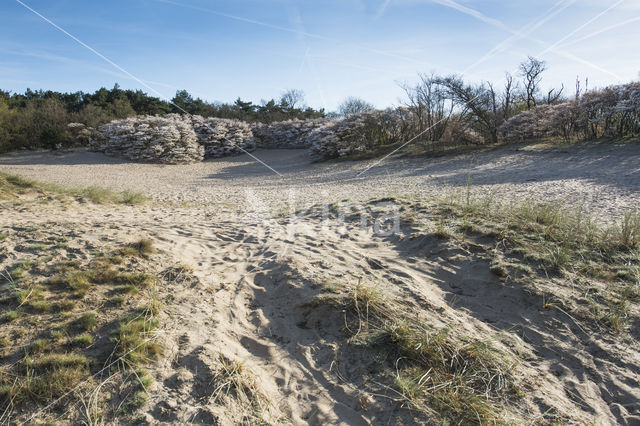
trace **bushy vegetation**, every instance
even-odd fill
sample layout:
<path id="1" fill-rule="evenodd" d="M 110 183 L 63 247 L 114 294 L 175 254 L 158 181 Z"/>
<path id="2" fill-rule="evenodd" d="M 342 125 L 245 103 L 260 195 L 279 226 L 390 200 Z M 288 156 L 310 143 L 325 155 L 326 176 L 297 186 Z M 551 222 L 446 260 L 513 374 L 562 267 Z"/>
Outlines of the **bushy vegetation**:
<path id="1" fill-rule="evenodd" d="M 556 104 L 542 105 L 513 117 L 501 126 L 500 130 L 507 140 L 524 140 L 538 138 L 562 138 L 567 141 L 595 139 L 602 137 L 632 137 L 640 135 L 640 82 L 633 82 L 628 84 L 612 86 L 578 95 L 572 100 Z"/>
<path id="2" fill-rule="evenodd" d="M 389 109 L 382 111 L 375 111 L 351 114 L 341 119 L 328 120 L 320 126 L 314 129 L 306 135 L 306 140 L 314 155 L 324 158 L 331 158 L 342 157 L 361 153 L 374 152 L 381 146 L 391 146 L 396 143 L 409 139 L 412 135 L 405 109 Z"/>
<path id="3" fill-rule="evenodd" d="M 405 84 L 403 88 L 406 93 L 407 99 L 405 106 L 408 110 L 407 121 L 412 134 L 417 135 L 415 143 L 438 148 L 438 146 L 495 143 L 499 141 L 499 127 L 512 116 L 541 104 L 554 104 L 562 101 L 564 87 L 559 90 L 552 89 L 543 95 L 540 85 L 546 66 L 544 61 L 531 57 L 519 65 L 517 75 L 521 80 L 506 72 L 504 86 L 500 89 L 490 82 L 468 83 L 461 76 L 455 75 L 443 76 L 434 74 L 428 75 L 423 74 L 416 85 Z"/>
<path id="4" fill-rule="evenodd" d="M 24 94 L 0 92 L 0 153 L 25 147 L 53 148 L 66 145 L 86 145 L 93 139 L 112 141 L 115 147 L 109 147 L 109 143 L 98 145 L 129 158 L 168 162 L 197 161 L 202 158 L 201 148 L 193 141 L 193 129 L 200 145 L 205 145 L 205 156 L 214 157 L 249 151 L 255 147 L 311 147 L 314 153 L 323 158 L 351 156 L 371 156 L 404 148 L 403 142 L 412 141 L 400 154 L 444 153 L 470 146 L 543 138 L 562 138 L 567 141 L 611 137 L 637 136 L 640 132 L 640 83 L 632 83 L 583 92 L 577 80 L 575 95 L 568 99 L 563 88 L 541 91 L 542 77 L 547 68 L 544 61 L 530 57 L 521 63 L 515 77 L 507 72 L 502 88 L 489 82 L 469 83 L 457 75 L 421 74 L 417 83 L 403 85 L 407 100 L 398 108 L 376 111 L 372 105 L 358 98 L 349 97 L 340 106 L 338 112 L 330 114 L 304 106 L 302 92 L 290 89 L 279 98 L 256 104 L 238 99 L 232 104 L 211 103 L 192 97 L 186 90 L 178 91 L 170 102 L 149 96 L 142 91 L 122 90 L 117 85 L 111 90 L 101 89 L 93 93 L 64 93 L 27 90 Z M 147 122 L 166 119 L 174 124 L 146 126 Z M 183 131 L 174 123 L 189 122 L 192 130 Z M 112 121 L 99 132 L 94 129 Z M 140 122 L 146 130 L 139 133 Z"/>
<path id="5" fill-rule="evenodd" d="M 133 117 L 121 120 L 115 120 L 108 124 L 100 127 L 97 137 L 89 143 L 92 149 L 116 156 L 120 156 L 131 160 L 159 162 L 172 164 L 200 161 L 204 158 L 204 147 L 198 144 L 196 135 L 189 119 L 177 114 L 173 114 L 162 117 L 157 116 Z"/>
<path id="6" fill-rule="evenodd" d="M 170 113 L 187 113 L 208 117 L 231 118 L 252 122 L 256 121 L 263 122 L 279 121 L 297 118 L 302 119 L 323 117 L 325 112 L 304 106 L 302 92 L 293 90 L 287 91 L 277 100 L 264 101 L 259 105 L 237 99 L 234 104 L 211 103 L 192 97 L 186 90 L 178 91 L 173 99 L 169 102 L 150 96 L 139 90 L 122 90 L 116 84 L 112 90 L 102 88 L 93 93 L 76 92 L 70 93 L 27 89 L 24 93 L 11 93 L 0 90 L 0 153 L 23 148 L 53 148 L 60 145 L 78 143 L 74 130 L 68 124 L 77 123 L 93 128 L 116 119 L 122 119 L 138 115 L 164 115 Z"/>
<path id="7" fill-rule="evenodd" d="M 198 115 L 176 114 L 171 113 L 164 116 L 152 116 L 132 117 L 120 120 L 115 120 L 96 129 L 81 129 L 91 134 L 88 144 L 92 150 L 103 152 L 107 154 L 126 158 L 130 160 L 174 164 L 187 163 L 201 161 L 205 158 L 212 158 L 243 153 L 255 150 L 256 144 L 250 125 L 243 121 L 230 119 L 206 118 Z"/>
<path id="8" fill-rule="evenodd" d="M 575 96 L 570 100 L 564 96 L 564 87 L 543 92 L 539 86 L 546 67 L 544 62 L 531 57 L 520 65 L 518 75 L 522 78 L 519 82 L 507 72 L 504 87 L 499 89 L 489 82 L 474 84 L 467 83 L 459 76 L 420 75 L 418 84 L 403 86 L 407 96 L 404 106 L 383 111 L 371 111 L 359 100 L 345 100 L 344 111 L 354 111 L 346 114 L 344 118 L 330 120 L 323 126 L 310 133 L 307 138 L 313 152 L 324 158 L 374 156 L 401 149 L 400 155 L 445 153 L 479 145 L 506 143 L 543 138 L 568 141 L 589 140 L 604 137 L 624 138 L 638 136 L 640 132 L 640 83 L 636 82 L 583 92 L 577 79 Z"/>
<path id="9" fill-rule="evenodd" d="M 365 157 L 403 149 L 399 154 L 420 154 L 443 153 L 462 149 L 467 146 L 495 144 L 503 141 L 501 130 L 505 122 L 524 111 L 535 110 L 538 105 L 552 106 L 566 101 L 563 97 L 564 87 L 542 93 L 540 85 L 546 66 L 545 62 L 530 57 L 519 65 L 518 74 L 519 80 L 507 72 L 503 88 L 497 88 L 491 82 L 466 83 L 461 76 L 453 75 L 448 76 L 421 74 L 416 84 L 403 84 L 407 100 L 400 107 L 383 111 L 371 111 L 371 106 L 358 99 L 347 99 L 340 109 L 344 118 L 333 121 L 309 134 L 312 151 L 324 158 L 349 157 Z"/>

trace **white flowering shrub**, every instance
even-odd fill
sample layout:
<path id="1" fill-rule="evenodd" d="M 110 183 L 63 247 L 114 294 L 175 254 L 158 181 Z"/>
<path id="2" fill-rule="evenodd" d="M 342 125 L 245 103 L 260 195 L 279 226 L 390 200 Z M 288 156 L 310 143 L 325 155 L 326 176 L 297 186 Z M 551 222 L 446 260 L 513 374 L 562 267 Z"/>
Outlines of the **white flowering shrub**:
<path id="1" fill-rule="evenodd" d="M 585 93 L 581 98 L 560 104 L 548 105 L 542 105 L 516 115 L 504 123 L 499 129 L 502 136 L 507 140 L 522 140 L 547 137 L 562 137 L 567 140 L 596 138 L 604 136 L 613 137 L 637 136 L 640 132 L 640 82 L 633 82 L 625 85 L 611 86 L 603 89 Z"/>
<path id="2" fill-rule="evenodd" d="M 542 105 L 519 114 L 506 121 L 499 129 L 505 139 L 512 141 L 546 137 L 551 135 L 553 130 L 553 126 L 550 120 L 555 105 Z"/>
<path id="3" fill-rule="evenodd" d="M 121 120 L 116 120 L 98 128 L 99 135 L 91 139 L 90 147 L 94 150 L 136 161 L 143 161 L 173 164 L 201 161 L 204 157 L 204 147 L 197 142 L 196 134 L 190 122 L 179 115 L 169 115 L 164 117 L 156 116 L 134 117 Z"/>
<path id="4" fill-rule="evenodd" d="M 318 119 L 300 120 L 296 119 L 292 120 L 269 123 L 256 123 L 252 124 L 252 130 L 256 139 L 256 143 L 259 148 L 309 148 L 309 143 L 307 137 L 312 131 L 325 125 L 328 120 L 324 119 Z"/>
<path id="5" fill-rule="evenodd" d="M 381 145 L 388 145 L 399 141 L 406 136 L 406 124 L 403 118 L 402 110 L 384 110 L 354 114 L 342 119 L 327 120 L 323 125 L 308 133 L 307 140 L 313 156 L 326 159 L 341 157 L 358 153 L 370 151 Z"/>
<path id="6" fill-rule="evenodd" d="M 250 152 L 256 149 L 256 145 L 252 130 L 249 124 L 243 121 L 230 119 L 214 118 L 205 118 L 196 115 L 190 117 L 191 123 L 196 135 L 198 143 L 204 147 L 206 158 L 214 158 Z"/>
<path id="7" fill-rule="evenodd" d="M 633 136 L 640 134 L 640 82 L 633 82 L 623 85 L 611 86 L 601 90 L 585 93 L 578 103 L 581 112 L 581 116 L 578 125 L 585 137 L 596 138 L 602 136 L 614 137 Z"/>
<path id="8" fill-rule="evenodd" d="M 120 156 L 132 160 L 165 163 L 185 163 L 201 161 L 206 157 L 221 157 L 255 150 L 255 143 L 250 126 L 246 123 L 238 120 L 211 118 L 174 114 L 163 116 L 154 116 L 136 117 L 113 121 L 98 128 L 98 135 L 93 135 L 90 141 L 90 147 L 94 150 L 103 152 L 109 155 Z"/>

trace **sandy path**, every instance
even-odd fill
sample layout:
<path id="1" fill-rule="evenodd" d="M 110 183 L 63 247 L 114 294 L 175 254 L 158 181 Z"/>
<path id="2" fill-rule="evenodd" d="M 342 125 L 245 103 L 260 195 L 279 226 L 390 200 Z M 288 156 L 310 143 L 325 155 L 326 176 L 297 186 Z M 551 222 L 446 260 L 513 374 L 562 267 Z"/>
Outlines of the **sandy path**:
<path id="1" fill-rule="evenodd" d="M 248 197 L 255 196 L 271 208 L 285 207 L 291 198 L 298 208 L 315 203 L 346 199 L 360 201 L 379 196 L 406 194 L 442 195 L 464 190 L 469 181 L 474 192 L 495 194 L 502 199 L 562 200 L 576 206 L 584 206 L 606 221 L 619 216 L 623 211 L 640 206 L 640 144 L 629 143 L 618 145 L 594 145 L 533 151 L 507 147 L 491 151 L 449 158 L 391 159 L 375 166 L 361 176 L 357 175 L 374 162 L 311 163 L 306 150 L 258 150 L 253 154 L 283 175 L 279 176 L 247 155 L 188 165 L 136 164 L 81 150 L 69 152 L 27 152 L 0 157 L 0 170 L 60 184 L 74 186 L 98 185 L 116 189 L 129 189 L 139 191 L 158 199 L 178 202 L 189 201 L 203 203 L 233 203 L 240 207 L 246 206 Z"/>

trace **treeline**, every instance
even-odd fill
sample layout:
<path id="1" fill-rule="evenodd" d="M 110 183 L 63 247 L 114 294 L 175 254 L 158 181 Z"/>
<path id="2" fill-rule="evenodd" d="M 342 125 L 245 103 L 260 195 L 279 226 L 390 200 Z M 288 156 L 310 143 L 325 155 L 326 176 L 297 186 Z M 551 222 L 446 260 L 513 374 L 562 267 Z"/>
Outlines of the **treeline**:
<path id="1" fill-rule="evenodd" d="M 421 144 L 425 149 L 445 150 L 463 145 L 519 141 L 544 138 L 571 140 L 586 140 L 604 137 L 624 138 L 640 136 L 640 82 L 611 86 L 602 89 L 588 90 L 588 79 L 584 84 L 576 77 L 575 92 L 570 95 L 565 92 L 565 87 L 542 90 L 542 79 L 548 65 L 543 61 L 530 57 L 520 64 L 515 74 L 505 73 L 504 83 L 498 86 L 490 82 L 466 83 L 460 75 L 443 76 L 434 74 L 421 74 L 417 84 L 402 86 L 407 96 L 404 105 L 393 110 L 387 110 L 383 115 L 390 118 L 386 122 L 363 115 L 362 134 L 381 134 L 377 138 L 358 141 L 352 151 L 363 151 L 374 152 L 379 148 L 413 139 L 412 148 Z M 344 140 L 341 149 L 345 151 Z"/>
<path id="2" fill-rule="evenodd" d="M 238 99 L 233 104 L 217 103 L 210 103 L 198 98 L 193 98 L 186 90 L 178 91 L 170 102 L 149 95 L 140 90 L 123 90 L 116 84 L 112 90 L 102 88 L 93 93 L 76 92 L 70 93 L 27 89 L 24 93 L 12 93 L 0 90 L 0 153 L 21 148 L 51 148 L 69 141 L 70 137 L 68 123 L 81 123 L 89 127 L 95 127 L 113 120 L 139 115 L 164 115 L 170 113 L 187 113 L 207 117 L 232 118 L 250 122 L 266 122 L 325 117 L 325 111 L 304 106 L 303 92 L 296 90 L 287 91 L 279 98 L 256 104 Z"/>
<path id="3" fill-rule="evenodd" d="M 586 140 L 604 137 L 622 138 L 640 136 L 640 82 L 635 82 L 588 91 L 588 79 L 583 89 L 580 79 L 576 79 L 575 93 L 567 95 L 563 86 L 542 91 L 541 83 L 547 67 L 544 61 L 530 57 L 520 64 L 515 74 L 505 73 L 504 83 L 499 86 L 491 82 L 467 83 L 458 75 L 443 76 L 434 74 L 421 74 L 416 84 L 404 84 L 406 99 L 401 107 L 373 112 L 367 104 L 352 98 L 340 109 L 349 111 L 345 118 L 330 122 L 309 134 L 308 138 L 313 152 L 325 158 L 379 155 L 403 146 L 410 155 L 453 151 L 470 144 L 505 143 L 542 138 L 572 140 Z"/>
<path id="4" fill-rule="evenodd" d="M 295 119 L 301 120 L 327 118 L 309 126 L 294 122 L 266 127 L 252 126 L 255 132 L 272 134 L 286 146 L 305 144 L 316 146 L 318 153 L 325 157 L 350 155 L 354 153 L 375 153 L 411 139 L 411 148 L 421 145 L 432 150 L 445 150 L 464 145 L 516 141 L 536 138 L 591 139 L 604 136 L 617 137 L 636 136 L 640 134 L 640 83 L 632 83 L 591 91 L 576 78 L 575 94 L 567 95 L 564 86 L 542 91 L 542 80 L 547 67 L 544 61 L 531 57 L 521 63 L 514 74 L 506 72 L 502 85 L 489 82 L 471 83 L 456 75 L 421 74 L 418 83 L 402 85 L 407 97 L 403 105 L 377 112 L 372 105 L 358 98 L 347 98 L 335 114 L 305 106 L 303 92 L 290 89 L 278 98 L 256 104 L 238 99 L 233 104 L 211 103 L 192 97 L 186 90 L 178 91 L 172 101 L 165 101 L 138 90 L 122 90 L 116 85 L 111 91 L 103 88 L 93 93 L 66 93 L 27 90 L 24 94 L 0 91 L 0 152 L 22 148 L 53 147 L 74 140 L 79 143 L 87 143 L 86 134 L 82 140 L 72 134 L 70 123 L 81 123 L 89 129 L 111 121 L 135 116 L 162 115 L 173 113 L 198 115 L 207 118 L 235 119 L 251 123 L 272 123 Z M 305 134 L 304 141 L 289 140 L 291 136 Z"/>

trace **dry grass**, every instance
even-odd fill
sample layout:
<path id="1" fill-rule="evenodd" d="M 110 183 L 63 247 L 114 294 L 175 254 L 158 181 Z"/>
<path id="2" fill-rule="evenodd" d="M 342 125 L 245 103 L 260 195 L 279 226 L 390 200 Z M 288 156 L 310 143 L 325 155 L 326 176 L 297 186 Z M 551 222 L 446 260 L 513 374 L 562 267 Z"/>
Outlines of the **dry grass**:
<path id="1" fill-rule="evenodd" d="M 346 312 L 350 344 L 383 348 L 393 359 L 397 359 L 393 383 L 388 383 L 394 390 L 399 399 L 412 409 L 422 413 L 439 422 L 459 424 L 483 424 L 497 422 L 501 412 L 500 403 L 513 395 L 514 380 L 512 373 L 513 363 L 509 362 L 507 356 L 494 348 L 488 340 L 482 341 L 466 339 L 444 329 L 437 330 L 409 315 L 413 310 L 383 293 L 379 288 L 358 284 L 347 291 L 326 293 L 317 298 L 315 303 L 330 304 Z"/>
<path id="2" fill-rule="evenodd" d="M 276 424 L 280 422 L 270 418 L 271 414 L 272 404 L 267 396 L 261 391 L 255 378 L 242 362 L 233 361 L 220 354 L 218 358 L 217 368 L 213 371 L 213 383 L 215 387 L 209 399 L 210 403 L 226 405 L 229 409 L 229 413 L 239 413 L 239 415 L 232 415 L 234 423 L 239 424 Z"/>
<path id="3" fill-rule="evenodd" d="M 469 236 L 483 236 L 492 238 L 500 255 L 492 265 L 492 270 L 504 279 L 525 278 L 521 281 L 547 281 L 552 277 L 570 281 L 572 285 L 582 287 L 583 293 L 589 296 L 581 300 L 564 300 L 563 309 L 572 310 L 576 316 L 593 321 L 617 333 L 627 330 L 634 320 L 630 306 L 638 301 L 638 289 L 640 285 L 640 212 L 630 211 L 615 225 L 601 226 L 582 210 L 569 210 L 556 203 L 536 203 L 531 201 L 516 205 L 505 205 L 489 197 L 476 199 L 467 195 L 436 201 L 420 201 L 409 205 L 408 211 L 426 212 L 435 227 L 434 233 L 440 237 L 449 236 L 463 241 Z M 597 287 L 593 286 L 594 280 L 601 284 Z M 445 221 L 448 231 L 443 231 Z M 588 308 L 578 307 L 587 304 Z"/>
<path id="4" fill-rule="evenodd" d="M 143 238 L 120 249 L 119 254 L 123 256 L 147 258 L 155 252 L 152 241 L 148 239 Z"/>
<path id="5" fill-rule="evenodd" d="M 129 191 L 114 191 L 102 188 L 95 187 L 81 188 L 68 188 L 57 185 L 43 183 L 28 179 L 15 175 L 0 172 L 0 200 L 5 199 L 16 199 L 18 196 L 26 194 L 47 195 L 52 195 L 60 197 L 68 197 L 91 202 L 98 204 L 116 204 L 137 205 L 146 203 L 150 200 L 142 194 Z"/>
<path id="6" fill-rule="evenodd" d="M 74 323 L 76 328 L 82 331 L 89 331 L 95 328 L 98 322 L 97 315 L 93 312 L 88 312 L 81 315 Z"/>

